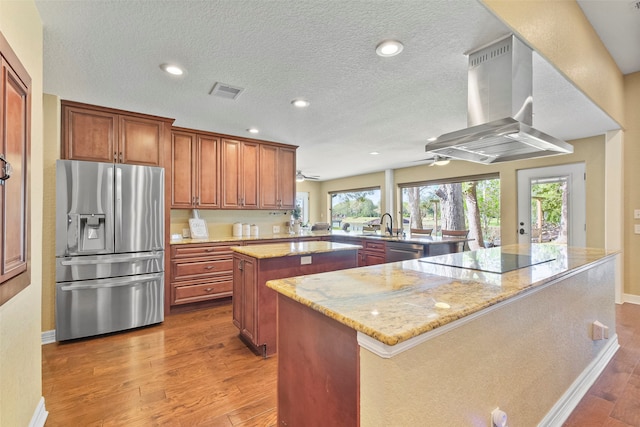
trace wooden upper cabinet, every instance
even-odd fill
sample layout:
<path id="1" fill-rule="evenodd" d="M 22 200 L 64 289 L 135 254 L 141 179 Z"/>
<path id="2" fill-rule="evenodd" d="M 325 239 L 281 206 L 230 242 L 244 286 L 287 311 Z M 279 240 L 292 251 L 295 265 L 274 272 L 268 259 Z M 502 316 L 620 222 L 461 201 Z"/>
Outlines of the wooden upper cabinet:
<path id="1" fill-rule="evenodd" d="M 117 153 L 118 157 L 117 162 L 120 163 L 153 166 L 162 166 L 164 122 L 161 121 L 121 115 L 119 117 L 119 141 Z"/>
<path id="2" fill-rule="evenodd" d="M 152 166 L 163 166 L 163 155 L 165 143 L 172 120 L 163 118 L 67 101 L 62 101 L 62 131 L 63 153 L 62 157 L 66 159 L 134 164 Z"/>
<path id="3" fill-rule="evenodd" d="M 197 208 L 210 209 L 219 207 L 219 138 L 212 136 L 175 130 L 172 133 L 172 179 L 171 208 Z"/>
<path id="4" fill-rule="evenodd" d="M 29 209 L 30 191 L 28 166 L 30 151 L 31 109 L 31 78 L 0 31 L 0 153 L 6 161 L 0 161 L 0 230 L 1 237 L 0 252 L 0 306 L 6 302 L 30 284 L 29 241 L 30 220 Z"/>
<path id="5" fill-rule="evenodd" d="M 222 139 L 221 156 L 221 180 L 222 196 L 221 207 L 228 209 L 257 209 L 259 206 L 258 200 L 259 166 L 259 144 L 252 142 L 227 139 Z"/>
<path id="6" fill-rule="evenodd" d="M 295 149 L 266 145 L 261 145 L 260 150 L 260 207 L 267 209 L 293 209 L 295 204 Z"/>
<path id="7" fill-rule="evenodd" d="M 171 208 L 193 208 L 194 204 L 195 182 L 196 181 L 195 174 L 194 160 L 196 155 L 196 134 L 192 133 L 180 132 L 174 130 L 172 133 L 171 156 Z"/>
<path id="8" fill-rule="evenodd" d="M 196 205 L 201 208 L 216 208 L 220 207 L 219 197 L 220 191 L 220 172 L 219 149 L 219 138 L 206 135 L 197 135 L 197 148 L 195 161 L 196 179 Z"/>
<path id="9" fill-rule="evenodd" d="M 62 129 L 66 159 L 103 162 L 113 162 L 117 144 L 116 139 L 118 132 L 118 118 L 116 114 L 80 108 L 70 107 L 65 108 L 63 103 L 63 118 Z"/>

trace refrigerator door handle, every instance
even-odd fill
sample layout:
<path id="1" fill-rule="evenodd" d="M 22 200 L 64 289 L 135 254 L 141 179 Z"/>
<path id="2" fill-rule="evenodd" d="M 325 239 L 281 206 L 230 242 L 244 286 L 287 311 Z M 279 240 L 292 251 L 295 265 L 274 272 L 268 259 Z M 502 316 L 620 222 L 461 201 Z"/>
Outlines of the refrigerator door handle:
<path id="1" fill-rule="evenodd" d="M 123 230 L 122 223 L 122 171 L 121 167 L 116 166 L 115 169 L 114 212 L 115 226 L 115 237 L 116 247 L 118 247 L 118 242 L 122 242 L 122 234 Z"/>
<path id="2" fill-rule="evenodd" d="M 156 274 L 138 276 L 108 279 L 101 279 L 84 281 L 59 283 L 59 290 L 64 291 L 71 291 L 87 289 L 95 289 L 112 288 L 126 286 L 132 286 L 152 281 L 161 279 L 163 275 L 161 272 Z"/>
<path id="3" fill-rule="evenodd" d="M 160 252 L 158 253 L 154 253 L 142 255 L 133 255 L 111 256 L 107 258 L 94 259 L 80 258 L 71 258 L 60 261 L 60 265 L 66 266 L 98 264 L 109 264 L 125 262 L 133 262 L 154 259 L 161 259 L 164 253 Z"/>

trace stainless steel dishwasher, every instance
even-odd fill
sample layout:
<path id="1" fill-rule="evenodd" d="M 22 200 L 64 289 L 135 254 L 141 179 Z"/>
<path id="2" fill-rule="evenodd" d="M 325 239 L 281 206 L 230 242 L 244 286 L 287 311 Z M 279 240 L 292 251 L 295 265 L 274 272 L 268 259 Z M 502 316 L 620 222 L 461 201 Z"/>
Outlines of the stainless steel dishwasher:
<path id="1" fill-rule="evenodd" d="M 387 241 L 386 244 L 385 258 L 386 262 L 392 262 L 415 259 L 424 257 L 424 246 L 421 244 L 407 242 Z"/>

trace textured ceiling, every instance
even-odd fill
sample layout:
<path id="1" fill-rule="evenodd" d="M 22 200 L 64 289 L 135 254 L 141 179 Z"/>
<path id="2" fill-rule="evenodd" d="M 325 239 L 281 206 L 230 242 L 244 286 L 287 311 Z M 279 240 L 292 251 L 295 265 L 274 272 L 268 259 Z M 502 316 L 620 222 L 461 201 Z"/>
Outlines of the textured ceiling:
<path id="1" fill-rule="evenodd" d="M 257 138 L 298 145 L 298 168 L 308 175 L 317 175 L 324 180 L 416 164 L 416 160 L 425 158 L 424 148 L 427 138 L 466 127 L 467 51 L 493 41 L 509 33 L 507 28 L 475 0 L 317 1 L 264 1 L 250 0 L 202 1 L 35 1 L 44 23 L 44 91 L 65 99 L 175 118 L 175 125 L 248 137 L 247 128 L 259 128 Z M 618 127 L 541 58 L 534 53 L 534 127 L 564 140 L 592 136 Z M 380 58 L 374 53 L 378 41 L 390 38 L 403 41 L 404 52 L 393 58 Z M 236 101 L 208 95 L 216 81 L 245 89 Z M 172 61 L 186 68 L 186 75 L 179 77 L 168 76 L 158 66 Z M 300 111 L 289 104 L 295 97 L 305 97 L 312 105 Z"/>

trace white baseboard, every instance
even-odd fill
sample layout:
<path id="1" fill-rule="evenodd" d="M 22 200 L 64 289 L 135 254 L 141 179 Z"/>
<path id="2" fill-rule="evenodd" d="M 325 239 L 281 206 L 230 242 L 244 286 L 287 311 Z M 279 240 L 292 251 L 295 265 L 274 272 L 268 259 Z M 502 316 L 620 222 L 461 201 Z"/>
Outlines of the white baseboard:
<path id="1" fill-rule="evenodd" d="M 640 296 L 631 294 L 625 294 L 627 293 L 623 294 L 623 302 L 626 302 L 640 305 Z"/>
<path id="2" fill-rule="evenodd" d="M 619 346 L 617 334 L 610 339 L 597 357 L 591 362 L 563 395 L 556 403 L 539 424 L 538 427 L 550 427 L 561 426 L 571 414 L 582 399 L 613 357 L 620 346 Z"/>
<path id="3" fill-rule="evenodd" d="M 41 333 L 41 344 L 43 345 L 52 343 L 56 342 L 56 337 L 55 330 L 48 330 L 50 331 L 45 331 Z"/>
<path id="4" fill-rule="evenodd" d="M 29 427 L 44 427 L 46 420 L 48 416 L 48 412 L 45 408 L 45 402 L 44 397 L 41 397 L 34 413 L 29 424 Z"/>

